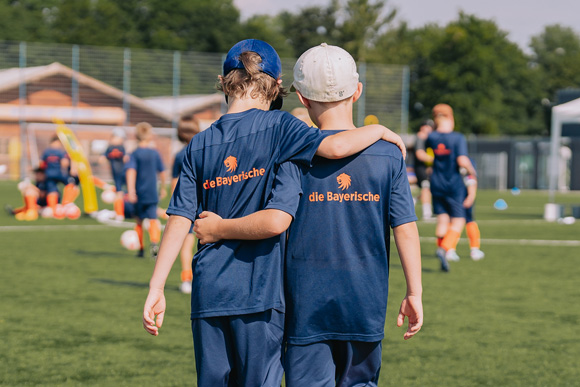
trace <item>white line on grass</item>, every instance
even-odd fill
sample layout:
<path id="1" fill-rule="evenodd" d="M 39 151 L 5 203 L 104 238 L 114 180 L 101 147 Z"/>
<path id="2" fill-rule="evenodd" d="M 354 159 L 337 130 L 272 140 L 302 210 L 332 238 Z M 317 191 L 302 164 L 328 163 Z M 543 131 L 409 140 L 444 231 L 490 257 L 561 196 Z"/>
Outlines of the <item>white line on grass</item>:
<path id="1" fill-rule="evenodd" d="M 521 245 L 545 246 L 566 247 L 573 247 L 580 246 L 580 240 L 551 240 L 529 239 L 481 239 L 482 244 L 514 245 L 514 244 Z M 436 237 L 420 237 L 421 242 L 436 242 Z M 467 241 L 467 238 L 461 238 L 461 241 Z"/>
<path id="2" fill-rule="evenodd" d="M 29 225 L 25 226 L 0 226 L 0 232 L 23 232 L 46 231 L 64 231 L 62 230 L 71 231 L 102 230 L 100 231 L 110 230 L 110 228 L 102 225 L 38 225 Z"/>

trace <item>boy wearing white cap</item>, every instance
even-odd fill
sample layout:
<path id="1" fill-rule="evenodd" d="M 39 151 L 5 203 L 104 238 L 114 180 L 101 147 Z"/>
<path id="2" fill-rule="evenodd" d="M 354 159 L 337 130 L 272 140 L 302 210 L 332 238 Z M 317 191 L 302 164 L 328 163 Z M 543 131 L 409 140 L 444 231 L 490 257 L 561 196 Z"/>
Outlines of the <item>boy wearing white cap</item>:
<path id="1" fill-rule="evenodd" d="M 296 181 L 302 191 L 294 222 L 290 228 L 285 264 L 286 330 L 287 350 L 285 360 L 286 386 L 348 386 L 361 385 L 376 386 L 382 361 L 381 346 L 384 330 L 388 290 L 390 227 L 393 231 L 407 282 L 407 294 L 401 305 L 396 325 L 402 326 L 406 315 L 410 324 L 403 338 L 409 339 L 419 331 L 423 321 L 420 248 L 412 197 L 410 192 L 403 155 L 393 144 L 379 142 L 352 156 L 339 160 L 331 160 L 315 157 L 311 166 L 295 166 L 298 170 Z M 338 131 L 355 129 L 352 119 L 352 107 L 363 91 L 353 58 L 342 48 L 322 44 L 305 52 L 295 65 L 293 86 L 314 123 L 328 136 Z M 257 239 L 268 236 L 259 230 L 271 229 L 272 214 L 262 211 L 239 219 L 221 219 L 213 214 L 203 213 L 194 228 L 203 244 L 219 239 Z M 275 185 L 273 192 L 284 189 Z"/>

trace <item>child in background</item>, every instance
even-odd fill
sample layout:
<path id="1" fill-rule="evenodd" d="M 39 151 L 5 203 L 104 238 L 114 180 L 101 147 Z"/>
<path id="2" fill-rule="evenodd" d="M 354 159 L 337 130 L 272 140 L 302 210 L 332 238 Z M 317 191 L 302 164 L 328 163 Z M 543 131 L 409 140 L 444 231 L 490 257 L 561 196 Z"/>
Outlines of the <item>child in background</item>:
<path id="1" fill-rule="evenodd" d="M 124 220 L 124 196 L 123 187 L 125 184 L 125 174 L 124 165 L 128 160 L 125 149 L 123 144 L 126 137 L 125 132 L 122 128 L 115 128 L 112 132 L 108 147 L 103 155 L 100 161 L 108 160 L 110 164 L 111 170 L 116 192 L 116 197 L 114 203 L 114 208 L 116 215 L 116 220 L 120 221 Z"/>
<path id="2" fill-rule="evenodd" d="M 178 182 L 179 175 L 181 174 L 183 159 L 186 152 L 186 147 L 194 136 L 200 132 L 199 124 L 193 116 L 184 116 L 180 121 L 177 134 L 180 141 L 184 146 L 176 155 L 173 163 L 171 189 L 172 195 Z M 189 233 L 186 237 L 180 250 L 181 272 L 181 280 L 180 291 L 185 294 L 190 294 L 192 289 L 191 283 L 193 278 L 193 274 L 191 266 L 195 241 L 195 237 L 193 233 L 193 223 L 190 228 Z"/>
<path id="3" fill-rule="evenodd" d="M 9 205 L 5 205 L 6 212 L 10 215 L 14 215 L 16 220 L 26 221 L 30 221 L 38 219 L 39 212 L 39 208 L 46 206 L 47 202 L 46 178 L 44 169 L 39 167 L 34 170 L 35 178 L 35 183 L 33 184 L 26 179 L 18 184 L 18 188 L 22 195 L 24 203 L 24 206 L 14 209 Z"/>
<path id="4" fill-rule="evenodd" d="M 63 198 L 74 197 L 79 196 L 69 191 L 79 191 L 74 183 L 69 183 L 68 170 L 70 166 L 70 159 L 64 150 L 57 134 L 51 138 L 49 146 L 44 152 L 41 159 L 41 166 L 45 171 L 47 195 L 47 204 L 52 210 L 54 217 L 58 219 L 64 218 L 64 212 L 56 210 L 59 203 L 59 195 L 58 184 L 61 183 L 66 186 L 63 191 Z"/>
<path id="5" fill-rule="evenodd" d="M 157 207 L 159 200 L 166 196 L 165 182 L 166 178 L 166 172 L 160 154 L 150 146 L 154 136 L 152 126 L 145 121 L 136 125 L 136 134 L 138 142 L 138 147 L 130 156 L 126 169 L 126 178 L 129 202 L 135 203 L 135 213 L 137 220 L 136 230 L 139 236 L 140 244 L 140 249 L 137 256 L 141 258 L 144 256 L 143 229 L 143 221 L 149 218 L 149 232 L 151 257 L 156 260 L 159 249 L 159 243 L 161 235 L 161 225 L 157 217 Z M 158 192 L 158 175 L 162 186 Z"/>

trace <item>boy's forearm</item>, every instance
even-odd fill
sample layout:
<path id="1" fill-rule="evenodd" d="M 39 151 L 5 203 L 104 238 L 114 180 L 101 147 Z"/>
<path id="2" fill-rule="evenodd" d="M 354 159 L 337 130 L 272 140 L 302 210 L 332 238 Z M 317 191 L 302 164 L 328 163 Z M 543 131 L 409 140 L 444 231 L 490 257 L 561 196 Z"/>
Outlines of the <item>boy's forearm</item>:
<path id="1" fill-rule="evenodd" d="M 477 174 L 469 157 L 465 156 L 459 156 L 457 159 L 457 164 L 461 167 L 466 169 L 469 175 L 472 175 L 475 180 L 477 175 Z"/>
<path id="2" fill-rule="evenodd" d="M 425 150 L 421 149 L 417 149 L 415 154 L 417 159 L 423 162 L 432 162 L 434 161 L 434 157 L 430 156 Z"/>
<path id="3" fill-rule="evenodd" d="M 178 255 L 184 240 L 189 231 L 191 221 L 184 217 L 172 215 L 168 219 L 162 239 L 159 252 L 151 279 L 149 284 L 151 289 L 156 289 L 163 290 L 165 285 L 166 280 Z"/>
<path id="4" fill-rule="evenodd" d="M 394 228 L 393 231 L 394 236 L 407 284 L 407 295 L 422 296 L 421 266 L 421 259 L 420 242 L 417 227 L 415 222 L 410 222 Z"/>
<path id="5" fill-rule="evenodd" d="M 127 189 L 129 194 L 134 194 L 136 191 L 136 170 L 131 168 L 126 171 L 126 179 Z"/>
<path id="6" fill-rule="evenodd" d="M 329 159 L 338 159 L 347 157 L 361 151 L 381 139 L 386 129 L 383 125 L 369 125 L 364 127 L 345 131 L 326 137 L 321 143 L 316 153 L 319 156 Z"/>
<path id="7" fill-rule="evenodd" d="M 280 210 L 270 209 L 266 209 L 241 218 L 233 219 L 221 219 L 217 233 L 219 239 L 254 240 L 258 240 L 270 238 L 278 235 L 285 231 L 289 226 L 292 220 L 292 216 L 285 212 Z"/>

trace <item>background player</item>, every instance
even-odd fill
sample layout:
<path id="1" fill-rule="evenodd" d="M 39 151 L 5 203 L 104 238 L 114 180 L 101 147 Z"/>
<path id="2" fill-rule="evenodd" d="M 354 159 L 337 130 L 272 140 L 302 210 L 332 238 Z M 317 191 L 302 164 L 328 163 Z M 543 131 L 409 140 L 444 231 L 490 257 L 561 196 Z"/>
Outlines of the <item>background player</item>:
<path id="1" fill-rule="evenodd" d="M 51 138 L 49 146 L 44 152 L 41 158 L 41 168 L 45 170 L 47 197 L 47 204 L 51 209 L 55 218 L 64 218 L 64 213 L 60 216 L 61 211 L 57 211 L 57 207 L 60 195 L 58 187 L 59 182 L 65 186 L 65 190 L 77 188 L 73 185 L 68 187 L 68 170 L 70 166 L 70 160 L 63 148 L 58 136 L 55 135 Z M 62 196 L 70 196 L 65 192 Z"/>
<path id="2" fill-rule="evenodd" d="M 455 126 L 452 108 L 446 104 L 437 104 L 432 110 L 436 131 L 430 134 L 425 145 L 433 149 L 434 154 L 433 161 L 433 172 L 431 176 L 431 188 L 433 207 L 434 212 L 437 216 L 436 234 L 438 247 L 437 256 L 441 262 L 441 270 L 449 271 L 448 260 L 457 260 L 458 258 L 455 248 L 465 225 L 465 211 L 464 202 L 467 196 L 467 190 L 460 172 L 460 168 L 465 168 L 469 174 L 475 177 L 476 173 L 467 154 L 467 143 L 463 135 L 453 131 Z M 417 150 L 423 159 L 430 159 L 429 155 L 423 150 Z"/>
<path id="3" fill-rule="evenodd" d="M 384 330 L 388 290 L 389 226 L 393 228 L 408 286 L 398 317 L 398 325 L 402 326 L 405 315 L 409 317 L 409 328 L 404 337 L 408 339 L 418 332 L 422 324 L 420 247 L 412 198 L 406 174 L 406 165 L 399 149 L 390 143 L 378 142 L 357 155 L 339 160 L 315 158 L 312 167 L 302 165 L 299 172 L 294 164 L 288 162 L 282 166 L 273 192 L 275 196 L 282 196 L 281 191 L 293 193 L 296 201 L 301 190 L 300 204 L 289 234 L 286 262 L 286 289 L 287 311 L 286 328 L 287 346 L 285 371 L 287 386 L 376 386 L 382 361 L 381 346 Z M 313 121 L 327 134 L 336 133 L 335 128 L 353 130 L 352 107 L 362 92 L 354 60 L 346 51 L 338 47 L 323 44 L 306 51 L 294 66 L 294 87 Z M 265 210 L 239 219 L 224 219 L 206 212 L 195 223 L 195 230 L 202 244 L 222 239 L 254 239 L 270 237 L 270 230 L 287 227 L 292 219 L 292 211 Z M 288 198 L 287 208 L 293 208 L 294 202 Z M 283 173 L 289 176 L 283 180 L 278 178 Z M 290 164 L 295 172 L 285 170 Z"/>
<path id="4" fill-rule="evenodd" d="M 176 155 L 174 161 L 172 171 L 171 193 L 173 194 L 178 181 L 179 175 L 181 174 L 183 159 L 186 152 L 186 147 L 194 136 L 200 132 L 199 124 L 193 116 L 186 116 L 181 118 L 178 128 L 178 137 L 184 146 Z M 191 265 L 193 257 L 193 253 L 195 241 L 195 237 L 193 233 L 193 223 L 187 236 L 186 236 L 180 251 L 181 273 L 181 280 L 180 291 L 185 294 L 190 294 L 192 289 L 191 282 L 193 278 L 193 274 Z"/>
<path id="5" fill-rule="evenodd" d="M 155 259 L 158 253 L 161 234 L 161 225 L 157 216 L 157 203 L 167 195 L 165 186 L 166 176 L 164 165 L 158 152 L 150 146 L 154 135 L 150 124 L 143 122 L 136 125 L 136 134 L 138 141 L 138 148 L 131 154 L 126 167 L 126 177 L 128 193 L 128 199 L 131 203 L 135 203 L 135 213 L 137 220 L 136 230 L 139 236 L 141 246 L 137 257 L 144 257 L 143 228 L 143 221 L 149 218 L 149 232 L 151 257 Z M 158 175 L 160 182 L 160 188 L 158 191 Z"/>
<path id="6" fill-rule="evenodd" d="M 108 146 L 100 161 L 108 161 L 110 165 L 116 193 L 116 197 L 114 203 L 114 208 L 116 215 L 116 220 L 121 221 L 125 219 L 124 212 L 124 193 L 123 188 L 125 184 L 125 169 L 124 165 L 129 159 L 126 154 L 124 143 L 126 136 L 125 131 L 121 128 L 115 128 L 112 133 Z"/>
<path id="7" fill-rule="evenodd" d="M 31 221 L 38 219 L 39 209 L 47 205 L 46 196 L 47 198 L 46 182 L 46 178 L 44 169 L 38 167 L 34 170 L 35 178 L 34 185 L 26 179 L 18 184 L 18 188 L 21 193 L 23 198 L 24 206 L 14 209 L 9 204 L 4 207 L 9 215 L 14 215 L 17 220 Z"/>
<path id="8" fill-rule="evenodd" d="M 433 218 L 430 186 L 431 164 L 428 160 L 422 160 L 422 154 L 418 154 L 417 149 L 426 150 L 425 143 L 429 135 L 433 130 L 435 125 L 433 121 L 429 119 L 422 123 L 416 136 L 414 169 L 420 191 L 419 199 L 422 207 L 422 220 L 430 220 Z"/>
<path id="9" fill-rule="evenodd" d="M 400 138 L 387 129 L 376 125 L 327 137 L 286 112 L 271 110 L 281 107 L 281 99 L 286 93 L 281 84 L 281 61 L 275 50 L 263 41 L 250 39 L 239 42 L 230 49 L 223 64 L 223 75 L 218 78 L 228 101 L 228 112 L 207 129 L 194 137 L 187 148 L 180 177 L 167 212 L 171 215 L 168 221 L 160 251 L 150 283 L 150 291 L 144 306 L 143 325 L 150 334 L 158 335 L 165 313 L 164 287 L 166 279 L 192 222 L 201 211 L 208 210 L 227 218 L 241 217 L 265 208 L 275 176 L 275 166 L 289 160 L 310 163 L 316 152 L 328 158 L 345 157 L 363 149 L 383 136 L 396 139 L 401 145 Z M 256 242 L 233 241 L 205 246 L 197 252 L 193 260 L 192 322 L 198 386 L 279 386 L 282 378 L 282 347 L 285 305 L 282 293 L 282 236 Z"/>

